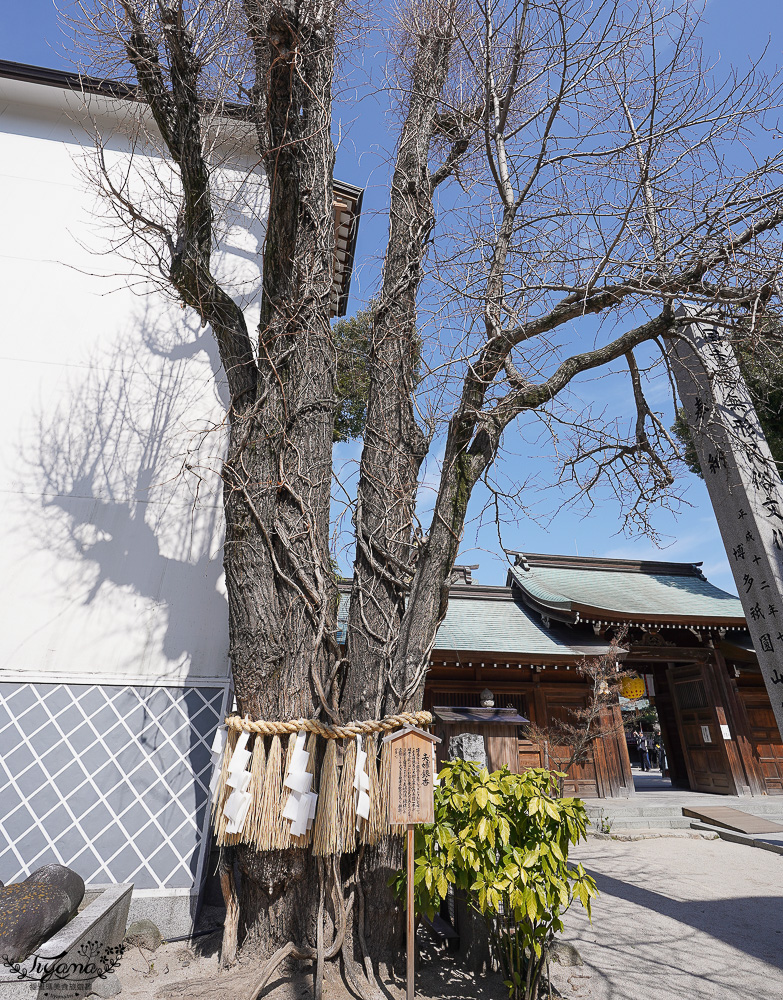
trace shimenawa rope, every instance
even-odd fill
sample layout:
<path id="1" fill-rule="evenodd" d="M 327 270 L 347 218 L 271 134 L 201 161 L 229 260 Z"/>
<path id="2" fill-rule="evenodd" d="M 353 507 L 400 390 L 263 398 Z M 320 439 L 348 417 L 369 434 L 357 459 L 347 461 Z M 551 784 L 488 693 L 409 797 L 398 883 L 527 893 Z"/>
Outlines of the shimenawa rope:
<path id="1" fill-rule="evenodd" d="M 381 732 L 388 732 L 405 725 L 427 725 L 432 723 L 432 715 L 427 710 L 384 717 L 380 720 L 371 720 L 360 722 L 352 722 L 345 725 L 328 725 L 314 719 L 301 719 L 285 722 L 259 720 L 255 721 L 235 715 L 227 717 L 225 721 L 228 728 L 237 732 L 246 732 L 265 735 L 283 735 L 305 731 L 318 734 L 326 739 L 351 739 L 358 735 L 365 735 Z"/>

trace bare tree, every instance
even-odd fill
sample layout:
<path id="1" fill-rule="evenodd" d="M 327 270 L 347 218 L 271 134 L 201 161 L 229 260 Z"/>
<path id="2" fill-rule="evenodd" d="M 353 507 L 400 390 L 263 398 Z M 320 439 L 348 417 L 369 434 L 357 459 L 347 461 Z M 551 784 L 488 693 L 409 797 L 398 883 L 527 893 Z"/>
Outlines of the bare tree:
<path id="1" fill-rule="evenodd" d="M 568 710 L 568 717 L 551 720 L 548 725 L 529 724 L 526 731 L 529 738 L 545 750 L 547 761 L 546 766 L 565 775 L 557 780 L 558 793 L 563 796 L 566 779 L 572 768 L 582 766 L 590 762 L 596 740 L 616 738 L 625 733 L 623 722 L 612 722 L 611 717 L 612 709 L 617 703 L 618 685 L 629 673 L 621 669 L 620 662 L 626 651 L 623 647 L 627 631 L 621 628 L 611 637 L 608 650 L 599 656 L 583 659 L 577 666 L 577 673 L 584 679 L 587 690 L 586 702 L 583 707 Z"/>
<path id="2" fill-rule="evenodd" d="M 506 428 L 527 414 L 578 434 L 568 469 L 584 491 L 612 476 L 631 519 L 645 525 L 647 509 L 672 488 L 675 447 L 644 391 L 662 337 L 677 336 L 674 302 L 684 300 L 734 310 L 777 294 L 783 212 L 779 158 L 754 161 L 751 144 L 756 131 L 773 125 L 781 89 L 755 66 L 717 81 L 703 58 L 696 32 L 702 4 L 680 0 L 666 6 L 620 0 L 402 0 L 389 41 L 400 124 L 390 198 L 389 239 L 367 361 L 369 391 L 355 517 L 354 569 L 346 646 L 336 644 L 337 589 L 329 551 L 329 502 L 337 352 L 328 321 L 333 254 L 331 113 L 339 36 L 357 15 L 340 5 L 289 0 L 83 0 L 82 32 L 89 36 L 96 69 L 133 84 L 140 134 L 169 164 L 147 180 L 146 196 L 134 197 L 98 155 L 99 184 L 135 238 L 134 252 L 215 335 L 230 391 L 223 479 L 231 653 L 239 710 L 257 717 L 347 719 L 418 707 L 436 631 L 447 610 L 448 586 L 474 488 L 494 467 Z M 260 853 L 240 845 L 242 948 L 267 956 L 309 959 L 343 953 L 350 971 L 360 951 L 370 980 L 373 961 L 394 956 L 398 939 L 384 880 L 399 860 L 399 844 L 391 839 L 380 848 L 345 857 L 329 869 L 300 849 Z M 251 334 L 243 309 L 217 277 L 218 167 L 232 158 L 225 122 L 252 139 L 269 192 L 258 330 Z M 626 365 L 637 413 L 630 427 L 588 414 L 575 421 L 570 393 L 580 378 L 617 362 Z M 425 531 L 415 519 L 422 464 L 436 440 L 442 451 L 434 510 Z M 335 928 L 331 947 L 324 944 L 325 913 Z"/>

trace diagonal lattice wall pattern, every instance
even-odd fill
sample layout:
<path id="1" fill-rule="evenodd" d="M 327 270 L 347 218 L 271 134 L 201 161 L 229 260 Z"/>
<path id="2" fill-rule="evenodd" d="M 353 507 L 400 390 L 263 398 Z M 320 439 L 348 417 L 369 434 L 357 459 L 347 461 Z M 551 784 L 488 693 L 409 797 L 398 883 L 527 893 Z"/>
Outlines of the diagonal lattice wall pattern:
<path id="1" fill-rule="evenodd" d="M 71 866 L 88 882 L 133 882 L 137 889 L 187 889 L 197 884 L 208 820 L 208 789 L 211 773 L 210 744 L 223 715 L 226 690 L 222 687 L 146 687 L 97 685 L 0 683 L 0 879 L 8 885 L 48 862 Z"/>

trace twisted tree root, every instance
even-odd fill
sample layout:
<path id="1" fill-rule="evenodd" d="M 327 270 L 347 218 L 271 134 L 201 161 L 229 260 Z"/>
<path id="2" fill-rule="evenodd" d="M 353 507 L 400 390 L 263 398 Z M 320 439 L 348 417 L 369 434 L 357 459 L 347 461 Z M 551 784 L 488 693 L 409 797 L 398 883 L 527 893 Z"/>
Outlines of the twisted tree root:
<path id="1" fill-rule="evenodd" d="M 220 851 L 218 867 L 221 890 L 226 908 L 226 913 L 221 947 L 220 962 L 221 969 L 229 969 L 236 964 L 237 956 L 239 913 L 239 904 L 234 876 L 234 849 L 222 847 Z"/>

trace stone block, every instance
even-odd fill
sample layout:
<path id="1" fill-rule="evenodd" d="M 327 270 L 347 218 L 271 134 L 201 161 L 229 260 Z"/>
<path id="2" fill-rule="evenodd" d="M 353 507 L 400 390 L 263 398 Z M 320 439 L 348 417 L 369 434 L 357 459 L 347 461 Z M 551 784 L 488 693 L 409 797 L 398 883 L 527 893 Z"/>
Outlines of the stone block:
<path id="1" fill-rule="evenodd" d="M 103 886 L 91 886 L 93 900 L 60 930 L 37 948 L 21 965 L 16 974 L 7 968 L 0 969 L 0 1000 L 27 1000 L 57 997 L 78 1000 L 92 994 L 97 978 L 101 988 L 117 973 L 112 970 L 120 958 L 133 886 L 129 883 Z M 100 973 L 106 973 L 106 980 L 100 981 Z"/>
<path id="2" fill-rule="evenodd" d="M 78 873 L 62 865 L 50 864 L 38 869 L 21 882 L 0 889 L 0 954 L 10 962 L 21 962 L 45 940 L 57 932 L 75 913 L 84 896 L 85 885 Z"/>
<path id="3" fill-rule="evenodd" d="M 471 733 L 462 733 L 449 738 L 448 754 L 450 760 L 460 759 L 479 763 L 481 767 L 487 767 L 487 756 L 483 735 Z"/>
<path id="4" fill-rule="evenodd" d="M 162 942 L 162 936 L 157 926 L 150 919 L 142 919 L 135 921 L 128 927 L 125 938 L 126 943 L 133 947 L 138 947 L 148 951 L 156 951 L 160 946 Z"/>

